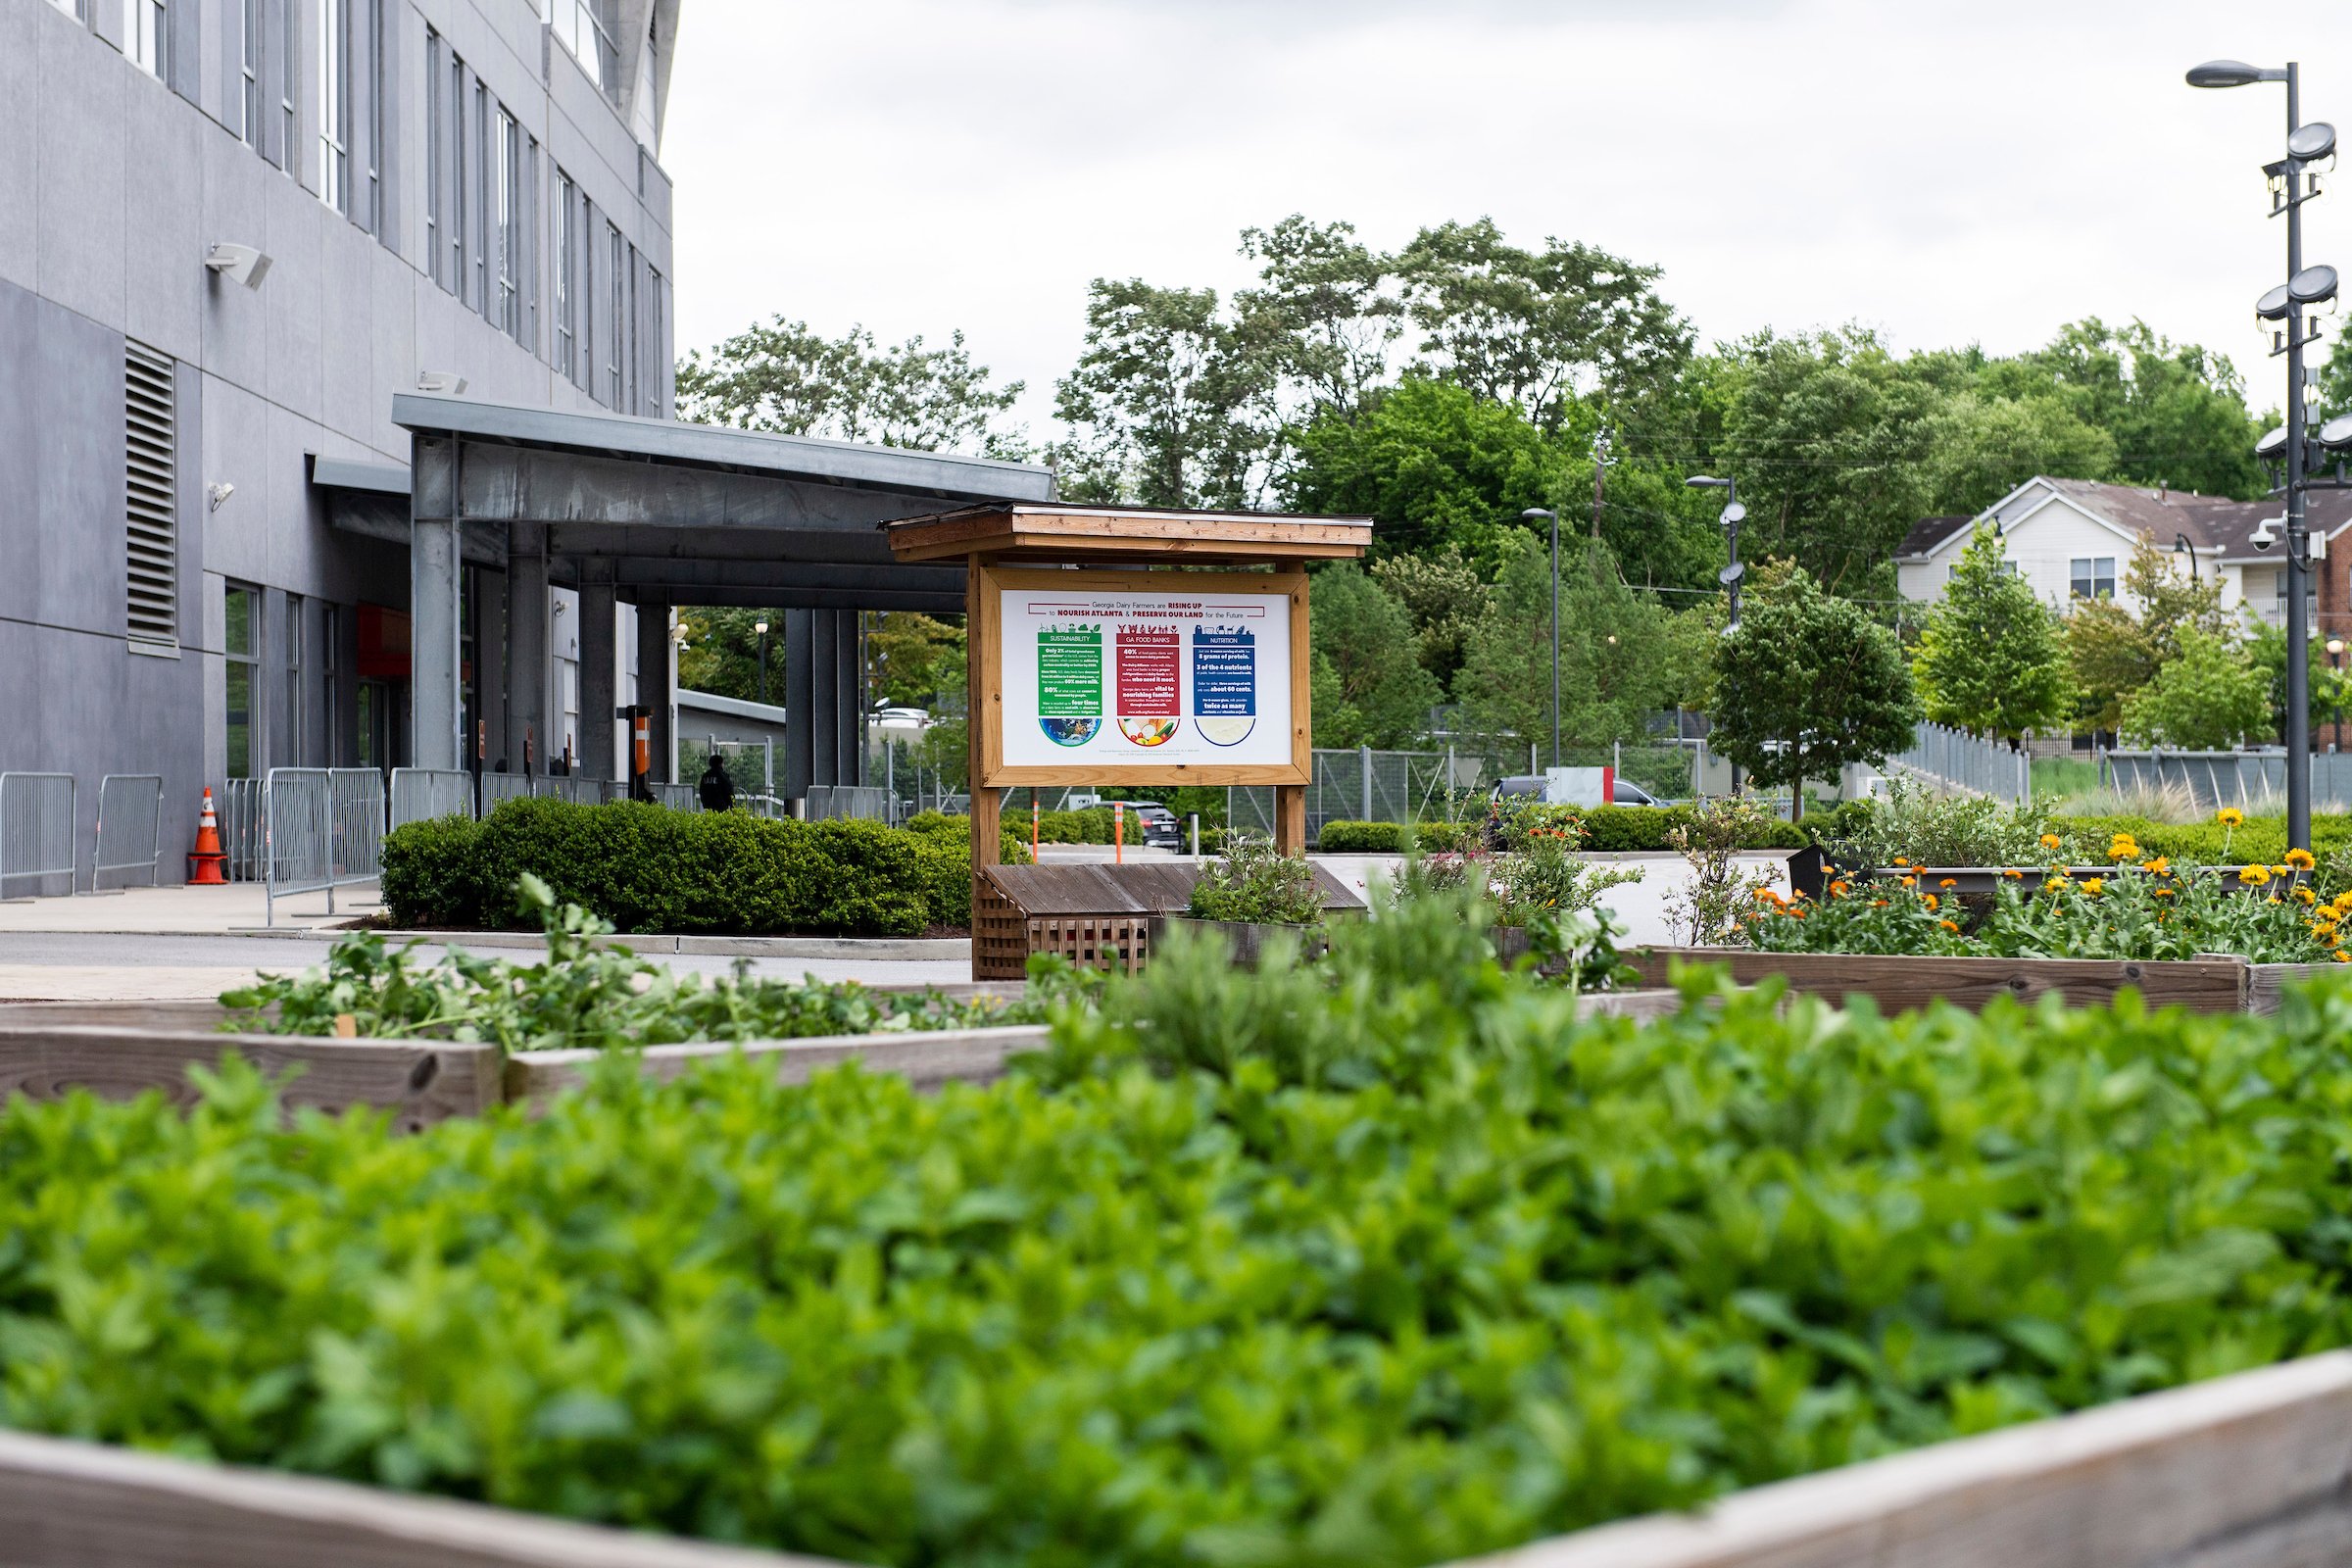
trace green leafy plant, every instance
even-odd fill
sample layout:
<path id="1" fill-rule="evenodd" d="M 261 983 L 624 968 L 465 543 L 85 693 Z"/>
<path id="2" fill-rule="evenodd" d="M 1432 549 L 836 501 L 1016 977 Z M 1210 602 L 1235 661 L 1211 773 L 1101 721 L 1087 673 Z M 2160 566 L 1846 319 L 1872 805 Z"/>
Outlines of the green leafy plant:
<path id="1" fill-rule="evenodd" d="M 1535 812 L 1523 812 L 1507 837 L 1513 851 L 1487 862 L 1486 893 L 1494 905 L 1496 923 L 1508 927 L 1538 927 L 1594 909 L 1601 895 L 1611 888 L 1643 880 L 1643 871 L 1637 866 L 1604 867 L 1593 864 L 1582 855 L 1583 829 L 1573 814 L 1537 817 Z"/>
<path id="2" fill-rule="evenodd" d="M 518 906 L 543 922 L 547 949 L 540 962 L 521 963 L 451 950 L 429 959 L 420 941 L 395 946 L 376 933 L 339 938 L 322 966 L 298 975 L 270 977 L 220 996 L 233 1014 L 221 1027 L 232 1032 L 330 1036 L 346 1030 L 369 1039 L 439 1039 L 495 1043 L 509 1053 L 709 1041 L 742 1041 L 1037 1022 L 1076 981 L 1054 970 L 1044 973 L 1023 1001 L 952 1000 L 939 993 L 879 994 L 856 982 L 754 980 L 745 961 L 727 979 L 671 969 L 605 942 L 613 928 L 573 905 L 558 905 L 546 882 L 526 872 L 516 890 Z"/>
<path id="3" fill-rule="evenodd" d="M 1235 972 L 1218 947 L 1173 940 L 1143 976 L 1058 1011 L 1053 1050 L 1003 1081 L 932 1091 L 846 1066 L 790 1087 L 742 1060 L 649 1084 L 622 1059 L 534 1116 L 511 1108 L 400 1136 L 377 1113 L 287 1114 L 250 1067 L 204 1074 L 199 1104 L 14 1097 L 0 1107 L 0 1424 L 885 1565 L 1440 1563 L 1801 1473 L 2351 1344 L 2341 1134 L 2352 1105 L 2352 985 L 2292 990 L 2278 1018 L 2011 1004 L 1886 1017 L 1687 975 L 1690 1005 L 1653 1021 L 1580 1016 L 1574 997 L 1502 970 L 1463 911 L 1433 906 L 1340 926 L 1325 961 Z"/>
<path id="4" fill-rule="evenodd" d="M 2016 808 L 1983 797 L 1937 795 L 1906 779 L 1889 779 L 1884 796 L 1847 819 L 1845 831 L 1823 839 L 1822 847 L 1835 860 L 1870 871 L 1891 865 L 1899 858 L 1913 865 L 1959 867 L 2037 866 L 2048 858 L 2040 838 L 2053 829 L 2047 812 L 2034 808 Z"/>
<path id="5" fill-rule="evenodd" d="M 1690 871 L 1688 880 L 1666 900 L 1668 924 L 1680 939 L 1690 945 L 1712 945 L 1728 939 L 1733 930 L 1748 876 L 1738 861 L 1739 852 L 1754 840 L 1763 811 L 1743 796 L 1706 803 L 1691 810 L 1686 822 L 1670 831 L 1670 843 L 1682 856 Z"/>
<path id="6" fill-rule="evenodd" d="M 1324 918 L 1323 900 L 1310 865 L 1303 858 L 1284 856 L 1268 840 L 1243 835 L 1231 836 L 1221 857 L 1204 864 L 1191 894 L 1186 914 L 1197 919 L 1237 922 L 1320 925 Z"/>

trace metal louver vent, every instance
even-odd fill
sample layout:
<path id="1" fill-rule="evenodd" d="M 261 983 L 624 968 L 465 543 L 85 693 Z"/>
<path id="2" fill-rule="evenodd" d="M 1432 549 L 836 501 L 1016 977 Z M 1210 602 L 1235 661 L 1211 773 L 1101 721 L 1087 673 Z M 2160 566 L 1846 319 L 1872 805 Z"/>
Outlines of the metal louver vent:
<path id="1" fill-rule="evenodd" d="M 135 342 L 126 343 L 125 379 L 127 587 L 127 634 L 133 642 L 177 646 L 177 613 L 174 361 Z"/>

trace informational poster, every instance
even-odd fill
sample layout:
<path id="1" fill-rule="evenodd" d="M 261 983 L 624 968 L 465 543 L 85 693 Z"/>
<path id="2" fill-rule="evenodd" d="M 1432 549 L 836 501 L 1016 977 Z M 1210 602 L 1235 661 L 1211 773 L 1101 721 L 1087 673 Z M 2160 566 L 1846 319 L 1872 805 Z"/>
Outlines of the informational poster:
<path id="1" fill-rule="evenodd" d="M 1004 723 L 1003 761 L 1008 767 L 1287 766 L 1293 763 L 1290 596 L 1286 593 L 1141 593 L 1112 590 L 1055 591 L 1006 587 L 1002 594 L 1000 617 Z"/>

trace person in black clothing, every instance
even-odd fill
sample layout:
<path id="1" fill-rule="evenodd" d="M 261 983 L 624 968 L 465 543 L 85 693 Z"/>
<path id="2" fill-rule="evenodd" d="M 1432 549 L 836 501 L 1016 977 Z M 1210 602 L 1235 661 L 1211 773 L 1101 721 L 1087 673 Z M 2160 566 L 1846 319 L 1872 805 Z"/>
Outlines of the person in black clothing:
<path id="1" fill-rule="evenodd" d="M 714 754 L 710 757 L 707 769 L 699 782 L 699 794 L 702 805 L 707 811 L 723 811 L 731 809 L 734 803 L 734 786 L 718 756 Z"/>

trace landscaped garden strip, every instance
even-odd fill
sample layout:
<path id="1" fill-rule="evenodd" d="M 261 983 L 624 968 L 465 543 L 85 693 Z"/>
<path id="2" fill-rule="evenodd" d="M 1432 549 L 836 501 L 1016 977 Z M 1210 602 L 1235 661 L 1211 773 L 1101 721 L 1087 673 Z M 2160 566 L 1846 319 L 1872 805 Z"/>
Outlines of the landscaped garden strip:
<path id="1" fill-rule="evenodd" d="M 1494 966 L 1478 922 L 1429 901 L 1337 929 L 1325 963 L 1235 974 L 1218 953 L 1177 942 L 1142 979 L 1059 1019 L 1054 1050 L 1012 1080 L 929 1094 L 850 1069 L 786 1088 L 744 1063 L 648 1086 L 617 1053 L 595 1084 L 529 1116 L 507 1110 L 396 1138 L 368 1113 L 284 1122 L 265 1084 L 228 1067 L 188 1116 L 158 1102 L 13 1102 L 0 1113 L 0 1418 L 11 1425 L 887 1564 L 1429 1563 L 2342 1344 L 2352 1337 L 2344 1147 L 2352 1115 L 2352 977 L 2293 994 L 2279 1019 L 2007 1006 L 1883 1018 L 1762 994 L 1720 994 L 1648 1025 L 1575 1016 L 1575 998 Z"/>

